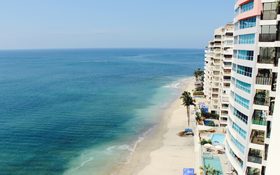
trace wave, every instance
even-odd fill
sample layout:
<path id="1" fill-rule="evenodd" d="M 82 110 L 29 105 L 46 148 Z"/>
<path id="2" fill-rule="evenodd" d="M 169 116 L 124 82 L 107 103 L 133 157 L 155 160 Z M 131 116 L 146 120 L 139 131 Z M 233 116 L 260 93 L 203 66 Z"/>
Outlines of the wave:
<path id="1" fill-rule="evenodd" d="M 163 88 L 177 89 L 181 89 L 186 84 L 187 80 L 191 78 L 192 77 L 186 77 L 188 78 L 183 78 L 173 82 L 162 87 L 165 87 Z"/>

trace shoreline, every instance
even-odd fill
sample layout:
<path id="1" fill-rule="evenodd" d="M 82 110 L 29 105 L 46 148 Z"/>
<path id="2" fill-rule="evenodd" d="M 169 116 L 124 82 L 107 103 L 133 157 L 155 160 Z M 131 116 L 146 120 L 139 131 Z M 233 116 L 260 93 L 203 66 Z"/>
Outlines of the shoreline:
<path id="1" fill-rule="evenodd" d="M 182 174 L 184 168 L 195 168 L 194 141 L 193 137 L 190 136 L 186 137 L 180 137 L 176 134 L 184 130 L 187 125 L 186 122 L 186 111 L 185 107 L 181 105 L 180 94 L 185 90 L 192 92 L 194 85 L 194 77 L 188 77 L 183 79 L 182 80 L 182 84 L 179 90 L 178 98 L 171 102 L 162 113 L 162 117 L 157 118 L 160 120 L 151 130 L 145 137 L 137 146 L 135 150 L 132 155 L 131 154 L 128 160 L 130 161 L 125 164 L 122 164 L 115 168 L 111 171 L 110 175 L 139 175 L 162 174 L 170 175 L 179 173 Z"/>

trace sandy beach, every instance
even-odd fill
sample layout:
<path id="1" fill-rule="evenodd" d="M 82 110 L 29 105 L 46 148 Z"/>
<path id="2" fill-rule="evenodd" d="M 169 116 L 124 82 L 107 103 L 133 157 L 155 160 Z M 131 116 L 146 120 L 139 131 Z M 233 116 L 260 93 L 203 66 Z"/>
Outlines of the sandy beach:
<path id="1" fill-rule="evenodd" d="M 195 137 L 189 136 L 185 137 L 181 137 L 177 135 L 179 132 L 184 130 L 187 126 L 187 113 L 186 109 L 182 104 L 181 100 L 178 98 L 164 111 L 160 122 L 153 130 L 137 147 L 135 151 L 131 156 L 128 163 L 118 168 L 113 171 L 112 175 L 154 175 L 158 174 L 165 175 L 177 175 L 183 173 L 183 168 L 195 168 L 194 138 Z M 181 91 L 187 90 L 191 92 L 194 88 L 194 78 L 188 78 L 183 81 L 181 87 Z M 191 128 L 194 128 L 195 124 L 194 118 L 192 116 L 191 121 Z M 194 109 L 191 107 L 192 111 Z"/>

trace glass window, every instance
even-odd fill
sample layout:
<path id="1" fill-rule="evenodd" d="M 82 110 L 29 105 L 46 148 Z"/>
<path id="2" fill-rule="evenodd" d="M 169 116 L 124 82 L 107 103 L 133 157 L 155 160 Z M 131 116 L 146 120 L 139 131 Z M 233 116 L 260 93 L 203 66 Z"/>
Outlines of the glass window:
<path id="1" fill-rule="evenodd" d="M 245 76 L 252 77 L 252 68 L 251 67 L 241 66 L 242 65 L 237 65 L 236 73 L 237 71 L 237 73 Z"/>
<path id="2" fill-rule="evenodd" d="M 242 44 L 254 44 L 255 42 L 255 34 L 246 34 L 244 35 L 240 35 L 239 38 L 239 42 L 237 43 Z"/>
<path id="3" fill-rule="evenodd" d="M 248 60 L 253 60 L 254 55 L 254 51 L 244 50 L 234 50 L 234 57 L 239 59 Z"/>
<path id="4" fill-rule="evenodd" d="M 241 8 L 241 13 L 251 10 L 254 8 L 254 1 L 253 0 L 248 3 L 242 5 Z"/>
<path id="5" fill-rule="evenodd" d="M 236 86 L 237 88 L 246 92 L 249 93 L 251 92 L 251 84 L 246 83 L 237 79 L 236 80 Z"/>
<path id="6" fill-rule="evenodd" d="M 256 17 L 251 17 L 253 18 L 250 18 L 243 20 L 240 21 L 240 26 L 239 24 L 240 27 L 238 28 L 243 29 L 253 27 L 257 26 L 256 25 Z"/>
<path id="7" fill-rule="evenodd" d="M 239 104 L 247 109 L 249 109 L 249 100 L 246 99 L 242 97 L 237 94 L 235 94 L 235 102 L 239 103 Z"/>
<path id="8" fill-rule="evenodd" d="M 246 139 L 247 134 L 248 133 L 244 130 L 238 125 L 230 119 L 229 120 L 230 122 L 232 127 L 242 138 Z"/>
<path id="9" fill-rule="evenodd" d="M 240 119 L 240 120 L 246 124 L 248 123 L 248 116 L 244 114 L 238 110 L 236 108 L 232 107 L 233 113 L 233 115 Z"/>
<path id="10" fill-rule="evenodd" d="M 240 143 L 237 139 L 233 137 L 231 133 L 228 131 L 230 138 L 230 139 L 241 152 L 244 153 L 245 147 L 244 145 Z"/>

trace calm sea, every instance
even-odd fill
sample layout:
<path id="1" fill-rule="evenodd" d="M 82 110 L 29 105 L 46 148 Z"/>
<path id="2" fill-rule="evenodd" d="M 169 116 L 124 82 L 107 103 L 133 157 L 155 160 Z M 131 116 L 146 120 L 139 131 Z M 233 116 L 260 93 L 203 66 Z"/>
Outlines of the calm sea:
<path id="1" fill-rule="evenodd" d="M 103 174 L 105 170 L 117 164 L 125 162 L 125 155 L 133 151 L 136 143 L 143 137 L 144 133 L 158 121 L 157 112 L 164 109 L 179 93 L 176 88 L 180 79 L 192 75 L 195 68 L 203 67 L 203 50 L 183 49 L 75 49 L 71 50 L 30 50 L 0 51 L 0 175 L 54 175 L 69 174 L 74 175 Z"/>

